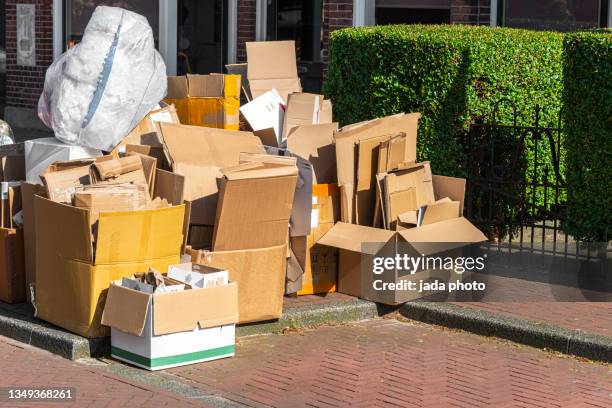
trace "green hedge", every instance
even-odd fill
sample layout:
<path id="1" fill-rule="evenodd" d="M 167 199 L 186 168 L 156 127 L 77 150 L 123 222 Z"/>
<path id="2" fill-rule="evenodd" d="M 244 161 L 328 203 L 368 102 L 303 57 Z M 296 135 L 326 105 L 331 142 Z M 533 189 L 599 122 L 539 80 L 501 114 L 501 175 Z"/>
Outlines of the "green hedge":
<path id="1" fill-rule="evenodd" d="M 568 189 L 567 226 L 568 231 L 577 238 L 598 241 L 606 241 L 612 239 L 612 34 L 608 31 L 567 34 L 564 43 L 565 56 L 564 67 L 564 109 L 563 113 L 566 132 L 567 176 Z"/>
<path id="2" fill-rule="evenodd" d="M 435 173 L 450 175 L 465 175 L 465 137 L 470 123 L 490 121 L 494 104 L 502 98 L 508 98 L 516 104 L 519 116 L 518 124 L 532 125 L 535 105 L 542 105 L 541 124 L 545 126 L 556 126 L 561 105 L 563 36 L 557 33 L 456 25 L 402 25 L 396 26 L 356 27 L 336 31 L 331 34 L 330 47 L 330 58 L 324 92 L 333 101 L 335 118 L 341 125 L 400 112 L 422 112 L 422 119 L 419 126 L 418 151 L 420 159 L 430 160 Z M 501 123 L 512 124 L 512 109 L 510 104 L 501 104 L 498 118 Z"/>

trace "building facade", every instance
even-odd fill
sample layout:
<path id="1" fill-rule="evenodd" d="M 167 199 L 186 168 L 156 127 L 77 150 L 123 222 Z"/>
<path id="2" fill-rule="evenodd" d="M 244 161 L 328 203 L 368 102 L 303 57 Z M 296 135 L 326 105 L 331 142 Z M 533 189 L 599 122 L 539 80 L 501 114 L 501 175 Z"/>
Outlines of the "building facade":
<path id="1" fill-rule="evenodd" d="M 131 9 L 147 17 L 152 27 L 158 49 L 164 57 L 170 74 L 223 72 L 224 64 L 246 62 L 245 43 L 251 41 L 292 39 L 296 41 L 299 71 L 305 90 L 318 91 L 322 83 L 330 33 L 344 27 L 381 24 L 468 24 L 566 31 L 611 25 L 612 13 L 609 0 L 328 0 L 40 0 L 0 0 L 0 38 L 0 113 L 15 127 L 37 126 L 36 105 L 43 86 L 45 70 L 65 50 L 79 41 L 93 9 L 99 4 L 116 5 Z"/>

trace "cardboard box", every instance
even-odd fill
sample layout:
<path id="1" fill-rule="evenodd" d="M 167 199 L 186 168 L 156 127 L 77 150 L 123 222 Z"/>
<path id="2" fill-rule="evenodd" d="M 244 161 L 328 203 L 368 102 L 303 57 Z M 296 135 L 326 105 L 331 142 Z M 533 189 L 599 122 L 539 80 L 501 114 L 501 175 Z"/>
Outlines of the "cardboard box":
<path id="1" fill-rule="evenodd" d="M 280 146 L 282 143 L 282 138 L 285 110 L 284 101 L 275 90 L 270 90 L 258 96 L 248 103 L 239 109 L 245 119 L 266 145 L 275 146 Z M 273 139 L 270 135 L 274 135 Z"/>
<path id="2" fill-rule="evenodd" d="M 239 126 L 240 93 L 241 85 L 240 75 L 225 75 L 221 74 L 201 75 L 189 75 L 168 78 L 168 93 L 164 101 L 169 104 L 174 104 L 181 123 L 191 125 L 233 130 L 238 130 Z"/>
<path id="3" fill-rule="evenodd" d="M 321 95 L 309 93 L 294 93 L 289 95 L 288 95 L 286 111 L 284 116 L 283 135 L 283 139 L 286 139 L 289 133 L 296 127 L 302 125 L 310 125 L 319 123 L 319 116 L 322 110 L 324 97 Z"/>
<path id="4" fill-rule="evenodd" d="M 25 141 L 25 154 L 26 180 L 31 183 L 42 184 L 42 181 L 39 176 L 53 163 L 60 161 L 67 161 L 97 157 L 102 156 L 102 152 L 98 150 L 65 144 L 53 137 L 48 138 L 34 139 Z"/>
<path id="5" fill-rule="evenodd" d="M 0 145 L 0 301 L 11 303 L 22 302 L 26 300 L 25 268 L 23 231 L 22 226 L 13 220 L 22 211 L 21 186 L 21 181 L 25 179 L 25 161 L 23 144 Z"/>
<path id="6" fill-rule="evenodd" d="M 183 199 L 190 202 L 190 224 L 214 226 L 217 204 L 218 192 L 217 177 L 221 177 L 220 168 L 234 166 L 239 164 L 239 156 L 241 152 L 254 153 L 263 153 L 263 147 L 260 140 L 250 132 L 233 131 L 202 127 L 159 123 L 159 135 L 163 141 L 166 155 L 174 173 L 184 176 L 184 188 Z"/>
<path id="7" fill-rule="evenodd" d="M 328 232 L 339 218 L 340 212 L 340 191 L 336 184 L 319 184 L 313 186 L 312 223 L 311 234 L 304 238 L 302 242 L 292 240 L 293 247 L 297 257 L 304 262 L 304 273 L 302 277 L 302 286 L 297 295 L 306 295 L 332 292 L 336 292 L 338 259 L 338 249 L 316 244 L 318 240 Z"/>
<path id="8" fill-rule="evenodd" d="M 165 105 L 163 108 L 153 110 L 143 118 L 135 128 L 121 142 L 110 154 L 118 158 L 122 154 L 139 154 L 148 156 L 156 159 L 156 166 L 168 171 L 170 167 L 166 160 L 162 144 L 156 132 L 156 123 L 162 122 L 180 124 L 174 105 Z"/>
<path id="9" fill-rule="evenodd" d="M 24 258 L 24 241 L 22 229 L 8 228 L 2 227 L 0 230 L 0 301 L 11 303 L 17 303 L 26 301 L 26 282 Z"/>
<path id="10" fill-rule="evenodd" d="M 72 166 L 69 162 L 66 168 L 51 167 L 46 171 L 40 175 L 46 189 L 46 194 L 49 199 L 56 202 L 71 204 L 77 187 L 84 185 L 88 185 L 92 184 L 91 171 L 91 163 L 86 163 L 79 161 L 79 166 Z"/>
<path id="11" fill-rule="evenodd" d="M 270 90 L 275 89 L 286 104 L 289 93 L 302 92 L 300 80 L 297 73 L 297 67 L 294 41 L 258 41 L 258 42 L 246 42 L 247 62 L 247 74 L 251 93 L 254 99 Z"/>
<path id="12" fill-rule="evenodd" d="M 3 181 L 0 184 L 2 198 L 1 203 L 1 208 L 2 216 L 0 220 L 0 300 L 9 303 L 16 303 L 26 301 L 25 268 L 24 262 L 23 233 L 21 226 L 14 225 L 13 218 L 21 209 L 21 201 L 20 182 L 9 182 Z M 4 175 L 10 175 L 7 171 Z"/>
<path id="13" fill-rule="evenodd" d="M 93 165 L 96 171 L 95 174 L 100 181 L 105 181 L 109 179 L 115 179 L 114 182 L 126 182 L 123 180 L 116 181 L 116 179 L 123 175 L 128 173 L 141 171 L 142 177 L 138 180 L 146 183 L 146 179 L 144 176 L 143 166 L 140 157 L 131 155 L 133 156 L 120 157 L 116 158 L 108 156 L 107 160 L 97 160 Z"/>
<path id="14" fill-rule="evenodd" d="M 453 201 L 447 197 L 430 204 L 425 205 L 420 208 L 416 215 L 416 220 L 412 222 L 407 219 L 416 211 L 414 211 L 407 213 L 401 214 L 397 217 L 400 224 L 407 224 L 411 223 L 418 228 L 422 225 L 427 225 L 442 221 L 453 219 L 461 216 L 459 209 L 462 204 L 458 201 Z"/>
<path id="15" fill-rule="evenodd" d="M 187 248 L 185 253 L 190 256 L 193 263 L 226 269 L 229 271 L 229 279 L 238 283 L 238 301 L 239 323 L 247 323 L 277 319 L 281 317 L 282 313 L 286 263 L 287 245 L 281 245 L 275 247 L 233 251 L 209 251 Z"/>
<path id="16" fill-rule="evenodd" d="M 234 356 L 235 352 L 235 324 L 238 320 L 238 288 L 235 282 L 213 287 L 200 287 L 192 285 L 187 289 L 175 292 L 159 293 L 145 293 L 123 286 L 120 279 L 110 284 L 101 324 L 111 326 L 111 355 L 115 358 L 149 370 L 157 370 Z"/>
<path id="17" fill-rule="evenodd" d="M 406 150 L 406 145 L 409 141 L 407 135 L 402 132 L 382 142 L 379 148 L 378 165 L 377 174 L 384 173 L 399 168 L 399 166 L 403 164 L 404 154 Z"/>
<path id="18" fill-rule="evenodd" d="M 322 108 L 320 113 L 319 114 L 319 119 L 318 123 L 321 124 L 332 123 L 333 121 L 333 109 L 331 100 L 327 99 L 326 98 L 323 102 Z"/>
<path id="19" fill-rule="evenodd" d="M 102 185 L 88 186 L 77 188 L 74 195 L 74 206 L 78 208 L 82 208 L 90 211 L 90 220 L 92 225 L 97 222 L 101 212 L 126 211 L 134 211 L 143 208 L 151 201 L 146 190 L 144 185 L 123 184 L 114 186 L 110 185 Z"/>
<path id="20" fill-rule="evenodd" d="M 429 202 L 425 188 L 425 173 L 424 169 L 412 169 L 385 174 L 382 179 L 383 184 L 382 189 L 383 205 L 385 224 L 390 229 L 395 229 L 395 224 L 399 215 L 408 211 L 415 211 Z"/>
<path id="21" fill-rule="evenodd" d="M 39 196 L 34 196 L 36 251 L 36 301 L 37 317 L 85 337 L 100 337 L 109 335 L 109 330 L 100 323 L 106 290 L 112 281 L 154 268 L 158 270 L 166 270 L 168 266 L 179 262 L 183 237 L 184 205 L 163 209 L 126 212 L 100 212 L 95 250 L 92 243 L 91 216 L 89 211 L 49 200 Z"/>
<path id="22" fill-rule="evenodd" d="M 163 104 L 163 106 L 148 113 L 138 124 L 122 141 L 116 148 L 117 153 L 126 151 L 126 145 L 132 145 L 147 146 L 154 148 L 161 149 L 162 147 L 156 135 L 156 123 L 160 122 L 180 124 L 180 121 L 174 105 Z"/>
<path id="23" fill-rule="evenodd" d="M 127 151 L 124 157 L 131 156 L 137 156 L 140 158 L 142 165 L 142 172 L 144 173 L 145 181 L 149 188 L 149 193 L 151 197 L 155 197 L 154 195 L 156 180 L 158 158 L 148 155 L 144 153 L 137 152 Z M 130 181 L 132 182 L 137 180 L 135 179 Z"/>
<path id="24" fill-rule="evenodd" d="M 247 63 L 238 63 L 236 64 L 226 64 L 225 66 L 228 74 L 233 75 L 240 75 L 242 92 L 241 96 L 243 95 L 246 102 L 253 100 L 250 90 L 249 81 L 248 83 Z M 243 101 L 241 97 L 241 102 Z"/>
<path id="25" fill-rule="evenodd" d="M 286 141 L 288 150 L 297 155 L 309 161 L 312 165 L 315 184 L 328 184 L 337 182 L 336 165 L 336 152 L 334 144 L 334 133 L 338 128 L 338 123 L 329 123 L 327 124 L 301 125 L 296 127 L 289 134 Z"/>
<path id="26" fill-rule="evenodd" d="M 223 169 L 213 236 L 213 251 L 222 251 L 239 250 L 272 247 L 285 244 L 287 240 L 289 224 L 297 179 L 298 170 L 295 164 L 295 159 L 284 157 L 267 156 L 267 162 L 253 162 Z"/>
<path id="27" fill-rule="evenodd" d="M 402 281 L 410 281 L 417 282 L 422 279 L 460 279 L 461 275 L 449 271 L 433 269 L 423 270 L 413 274 L 401 274 L 397 269 L 385 271 L 382 275 L 375 275 L 372 271 L 373 259 L 380 256 L 393 257 L 398 253 L 398 247 L 407 248 L 411 256 L 432 255 L 448 253 L 456 255 L 467 245 L 486 241 L 486 236 L 466 219 L 462 217 L 458 217 L 415 228 L 393 231 L 339 222 L 317 242 L 317 243 L 339 249 L 338 291 L 347 294 L 382 303 L 393 305 L 403 303 L 433 293 L 429 292 L 419 293 L 415 291 L 390 290 L 378 291 L 373 288 L 374 279 L 396 284 Z M 436 192 L 457 201 L 464 202 L 465 180 L 449 177 L 433 176 L 433 184 Z"/>
<path id="28" fill-rule="evenodd" d="M 376 181 L 381 143 L 391 139 L 400 133 L 404 133 L 407 139 L 401 162 L 416 162 L 416 142 L 419 113 L 396 115 L 364 122 L 343 127 L 334 135 L 336 150 L 338 183 L 341 187 L 342 201 L 342 221 L 362 225 L 373 226 L 373 218 L 375 201 Z"/>
<path id="29" fill-rule="evenodd" d="M 21 183 L 22 212 L 24 225 L 23 232 L 24 245 L 25 267 L 25 288 L 28 301 L 31 301 L 30 285 L 35 284 L 36 276 L 36 240 L 35 223 L 34 196 L 45 193 L 45 189 L 42 185 L 25 182 Z"/>
<path id="30" fill-rule="evenodd" d="M 137 153 L 129 152 L 118 157 L 108 156 L 97 158 L 91 167 L 91 176 L 92 184 L 101 185 L 114 185 L 131 183 L 137 185 L 144 185 L 146 190 L 147 200 L 151 200 L 151 195 L 154 191 L 155 173 L 157 158 Z"/>
<path id="31" fill-rule="evenodd" d="M 81 159 L 70 161 L 53 163 L 41 176 L 46 188 L 46 196 L 54 201 L 69 204 L 73 202 L 75 191 L 82 186 L 93 185 L 109 185 L 132 184 L 144 186 L 145 199 L 150 202 L 150 193 L 154 184 L 155 167 L 156 159 L 149 156 L 134 154 L 129 154 L 123 157 L 108 155 L 92 159 Z M 148 169 L 145 175 L 144 168 Z"/>
<path id="32" fill-rule="evenodd" d="M 291 216 L 289 220 L 289 228 L 290 236 L 302 236 L 310 234 L 311 216 L 312 186 L 313 182 L 312 177 L 312 166 L 308 161 L 300 157 L 285 149 L 265 146 L 266 155 L 258 154 L 241 153 L 240 158 L 241 163 L 253 162 L 284 163 L 291 163 L 297 166 L 298 175 L 292 207 Z"/>

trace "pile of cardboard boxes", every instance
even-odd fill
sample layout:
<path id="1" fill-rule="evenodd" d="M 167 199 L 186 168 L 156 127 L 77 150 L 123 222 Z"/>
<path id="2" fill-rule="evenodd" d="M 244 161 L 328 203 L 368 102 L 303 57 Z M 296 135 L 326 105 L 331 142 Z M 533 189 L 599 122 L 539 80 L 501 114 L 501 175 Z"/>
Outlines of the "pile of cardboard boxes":
<path id="1" fill-rule="evenodd" d="M 0 300 L 10 302 L 31 301 L 39 318 L 86 337 L 111 336 L 112 356 L 150 370 L 234 355 L 234 325 L 280 318 L 284 295 L 306 295 L 337 291 L 388 304 L 404 302 L 415 296 L 401 291 L 373 291 L 372 273 L 363 266 L 381 251 L 397 251 L 399 242 L 413 247 L 419 253 L 427 252 L 426 242 L 444 243 L 437 251 L 455 250 L 486 238 L 462 216 L 465 180 L 433 175 L 428 162 L 417 163 L 416 147 L 419 113 L 401 114 L 337 128 L 332 121 L 332 105 L 322 95 L 302 93 L 296 67 L 294 42 L 247 43 L 247 82 L 236 75 L 170 77 L 167 101 L 148 114 L 111 153 L 63 144 L 54 139 L 39 139 L 0 148 L 2 203 L 0 246 Z M 425 270 L 409 277 L 390 272 L 381 278 L 389 282 L 436 275 L 440 272 Z M 237 120 L 241 88 L 249 96 L 241 111 L 244 121 Z M 379 243 L 374 249 L 361 243 Z"/>

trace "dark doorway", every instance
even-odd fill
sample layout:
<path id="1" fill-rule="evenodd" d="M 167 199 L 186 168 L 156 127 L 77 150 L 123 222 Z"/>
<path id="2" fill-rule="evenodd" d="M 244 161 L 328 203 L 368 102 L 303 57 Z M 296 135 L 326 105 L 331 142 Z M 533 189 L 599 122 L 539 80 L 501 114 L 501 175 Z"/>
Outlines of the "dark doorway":
<path id="1" fill-rule="evenodd" d="M 227 61 L 227 0 L 212 0 L 208 1 L 194 0 L 179 0 L 178 4 L 177 39 L 177 75 L 183 75 L 187 73 L 200 74 L 219 73 L 224 72 L 223 68 Z"/>
<path id="2" fill-rule="evenodd" d="M 319 93 L 321 89 L 323 77 L 323 66 L 321 52 L 323 0 L 267 0 L 267 40 L 294 40 L 296 44 L 296 53 L 298 65 L 298 71 L 304 91 Z"/>
<path id="3" fill-rule="evenodd" d="M 0 118 L 4 118 L 4 108 L 6 101 L 6 49 L 5 44 L 6 44 L 5 21 L 5 0 L 0 0 Z"/>

